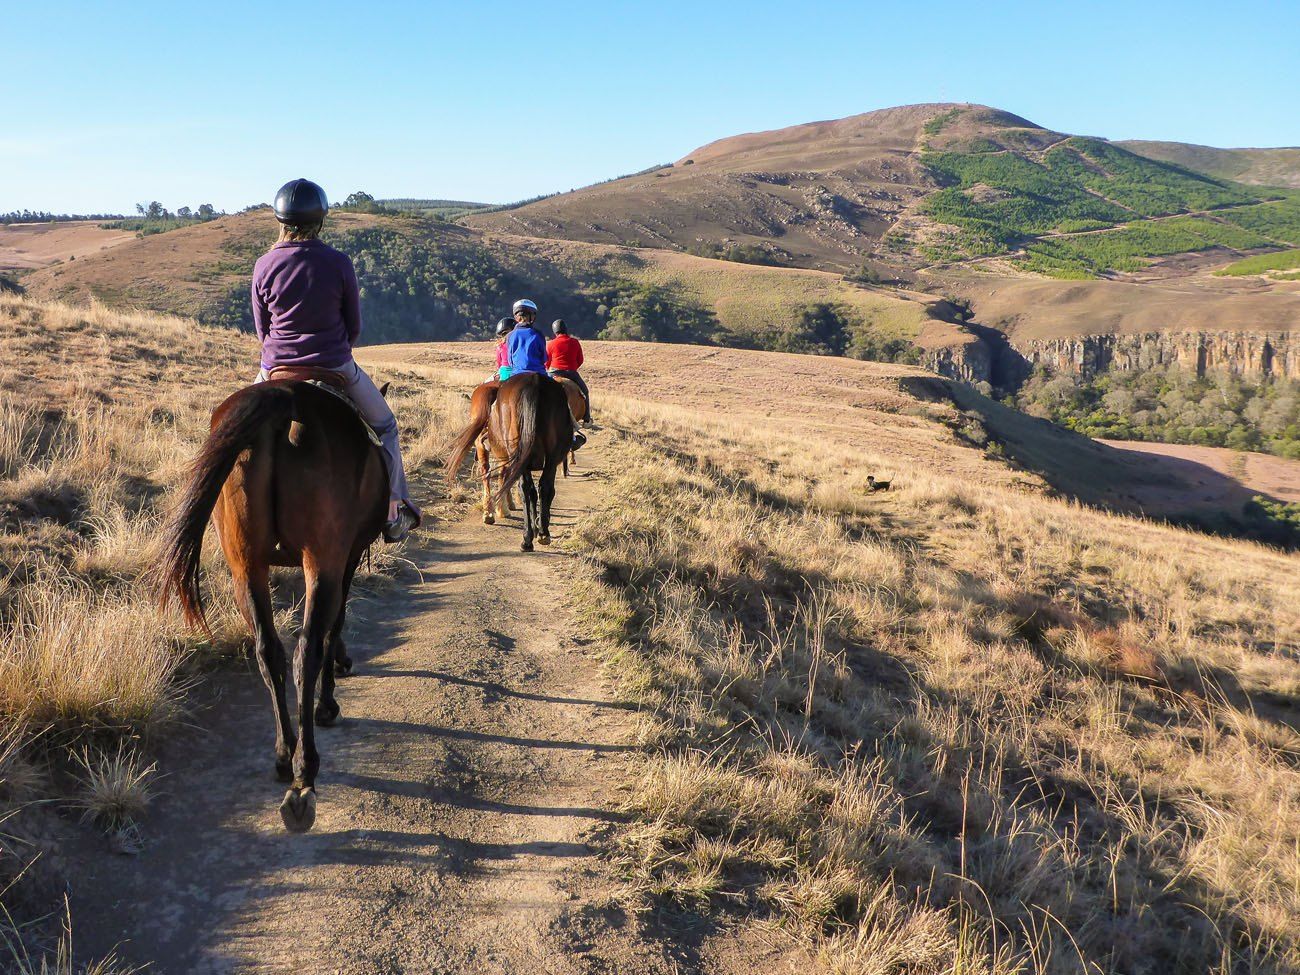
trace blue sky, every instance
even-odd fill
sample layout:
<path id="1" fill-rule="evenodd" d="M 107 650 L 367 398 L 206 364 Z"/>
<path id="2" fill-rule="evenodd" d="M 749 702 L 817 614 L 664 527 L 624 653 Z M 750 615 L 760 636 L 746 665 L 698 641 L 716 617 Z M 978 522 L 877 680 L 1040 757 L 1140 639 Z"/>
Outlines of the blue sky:
<path id="1" fill-rule="evenodd" d="M 137 201 L 156 199 L 171 207 L 209 202 L 224 210 L 270 199 L 279 183 L 302 174 L 317 179 L 336 200 L 357 188 L 382 196 L 423 196 L 502 202 L 585 184 L 681 157 L 698 145 L 728 135 L 917 102 L 972 101 L 1004 108 L 1058 130 L 1120 138 L 1166 139 L 1224 146 L 1300 144 L 1300 58 L 1293 43 L 1300 1 L 1237 8 L 1207 3 L 868 3 L 789 2 L 519 3 L 81 3 L 4 1 L 3 65 L 0 69 L 0 208 L 130 211 Z"/>

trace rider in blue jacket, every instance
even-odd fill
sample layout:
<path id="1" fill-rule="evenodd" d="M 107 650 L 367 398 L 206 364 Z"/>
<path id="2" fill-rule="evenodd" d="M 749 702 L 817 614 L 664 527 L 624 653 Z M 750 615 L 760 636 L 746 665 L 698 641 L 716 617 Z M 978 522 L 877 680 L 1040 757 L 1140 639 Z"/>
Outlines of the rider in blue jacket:
<path id="1" fill-rule="evenodd" d="M 526 372 L 534 372 L 544 376 L 547 382 L 553 382 L 546 368 L 546 340 L 536 328 L 537 306 L 530 299 L 521 299 L 513 305 L 513 310 L 516 326 L 509 334 L 506 345 L 509 351 L 511 377 Z M 573 434 L 573 450 L 579 449 L 586 441 L 586 436 L 575 428 Z"/>
<path id="2" fill-rule="evenodd" d="M 538 308 L 530 299 L 521 299 L 514 304 L 513 309 L 516 326 L 509 334 L 507 343 L 510 357 L 510 369 L 512 375 L 524 372 L 533 372 L 548 375 L 545 363 L 546 353 L 545 337 L 534 327 Z"/>

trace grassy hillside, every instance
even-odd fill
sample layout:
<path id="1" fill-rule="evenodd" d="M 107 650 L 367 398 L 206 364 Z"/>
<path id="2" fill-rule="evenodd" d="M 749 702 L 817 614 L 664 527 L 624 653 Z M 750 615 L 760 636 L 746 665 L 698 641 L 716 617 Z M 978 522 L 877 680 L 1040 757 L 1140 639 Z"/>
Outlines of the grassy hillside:
<path id="1" fill-rule="evenodd" d="M 344 213 L 331 215 L 324 239 L 351 255 L 359 273 L 366 343 L 484 337 L 517 297 L 528 295 L 540 303 L 544 322 L 563 317 L 581 337 L 606 331 L 625 337 L 883 356 L 905 354 L 906 339 L 917 335 L 930 316 L 928 304 L 852 285 L 831 273 L 759 267 L 671 253 L 579 244 L 561 244 L 479 232 L 436 220 Z M 32 273 L 23 282 L 33 296 L 70 300 L 98 299 L 112 304 L 194 316 L 205 323 L 251 329 L 248 290 L 253 264 L 274 239 L 274 224 L 260 211 L 129 243 L 118 249 Z"/>
<path id="2" fill-rule="evenodd" d="M 1258 148 L 1224 149 L 1185 143 L 1136 140 L 1115 143 L 1134 153 L 1217 178 L 1270 187 L 1300 188 L 1300 148 Z"/>
<path id="3" fill-rule="evenodd" d="M 604 408 L 623 438 L 607 508 L 585 522 L 576 545 L 592 566 L 584 596 L 590 619 L 607 640 L 611 670 L 644 711 L 645 762 L 626 804 L 636 820 L 618 841 L 633 903 L 763 926 L 789 967 L 828 972 L 1285 972 L 1300 964 L 1298 748 L 1292 707 L 1300 690 L 1297 662 L 1274 651 L 1300 638 L 1294 559 L 915 469 L 893 454 L 849 452 L 789 438 L 783 416 L 745 429 L 643 402 L 613 402 Z M 862 473 L 897 470 L 889 495 L 863 496 Z"/>
<path id="4" fill-rule="evenodd" d="M 1280 280 L 1287 280 L 1286 272 L 1300 269 L 1300 248 L 1280 252 L 1258 255 L 1235 262 L 1215 272 L 1218 276 L 1242 276 L 1260 274 L 1270 272 L 1284 272 L 1270 276 Z"/>

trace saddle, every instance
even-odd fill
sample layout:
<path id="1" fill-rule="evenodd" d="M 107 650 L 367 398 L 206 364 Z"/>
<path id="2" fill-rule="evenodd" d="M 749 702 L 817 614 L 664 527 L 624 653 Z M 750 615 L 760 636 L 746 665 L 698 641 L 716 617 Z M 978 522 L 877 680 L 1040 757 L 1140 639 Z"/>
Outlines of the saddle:
<path id="1" fill-rule="evenodd" d="M 340 373 L 333 370 L 310 366 L 280 366 L 271 370 L 268 375 L 268 381 L 291 381 L 302 382 L 312 385 L 333 396 L 348 406 L 361 424 L 369 440 L 374 446 L 382 448 L 382 440 L 367 421 L 355 403 L 346 393 L 346 378 Z"/>
<path id="2" fill-rule="evenodd" d="M 326 385 L 340 392 L 346 388 L 346 381 L 342 374 L 337 371 L 313 366 L 279 366 L 271 370 L 268 376 L 269 381 L 302 381 Z"/>

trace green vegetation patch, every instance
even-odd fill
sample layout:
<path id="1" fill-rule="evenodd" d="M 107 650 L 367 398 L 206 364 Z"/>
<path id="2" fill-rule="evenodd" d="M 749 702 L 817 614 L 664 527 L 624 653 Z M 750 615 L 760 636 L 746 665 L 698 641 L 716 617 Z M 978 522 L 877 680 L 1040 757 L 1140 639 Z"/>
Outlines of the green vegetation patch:
<path id="1" fill-rule="evenodd" d="M 686 252 L 695 256 L 763 266 L 786 266 L 781 255 L 757 245 L 741 244 L 733 244 L 725 245 L 720 243 L 696 242 L 686 248 Z"/>
<path id="2" fill-rule="evenodd" d="M 936 180 L 946 187 L 927 199 L 921 210 L 939 222 L 952 224 L 1009 248 L 1023 238 L 1055 231 L 1067 220 L 1087 220 L 1109 226 L 1131 217 L 1130 212 L 1087 191 L 1067 175 L 1050 170 L 1022 156 L 1007 152 L 928 154 L 923 161 Z M 968 193 L 976 187 L 984 188 L 982 201 Z"/>
<path id="3" fill-rule="evenodd" d="M 1231 229 L 1221 223 L 1169 221 L 1149 226 L 1134 224 L 1114 234 L 1068 242 L 1038 241 L 1029 247 L 1028 269 L 1065 277 L 1089 277 L 1103 270 L 1130 270 L 1140 266 L 1140 258 L 1204 249 L 1210 246 L 1257 247 L 1300 234 L 1300 205 L 1289 201 L 1260 203 L 1262 197 L 1246 188 L 1135 155 L 1100 139 L 1072 138 L 1044 153 L 1042 162 L 984 140 L 969 151 L 926 154 L 923 162 L 942 188 L 927 199 L 920 210 L 936 221 L 960 228 L 961 235 L 922 247 L 923 256 L 938 262 L 1004 253 L 1039 235 L 1101 230 L 1142 217 L 1161 217 L 1205 210 L 1221 210 Z"/>
<path id="4" fill-rule="evenodd" d="M 1300 268 L 1300 249 L 1293 249 L 1284 251 L 1257 255 L 1243 259 L 1216 271 L 1217 276 L 1242 276 L 1259 274 L 1270 271 L 1288 271 Z"/>
<path id="5" fill-rule="evenodd" d="M 1046 418 L 1091 437 L 1201 445 L 1267 452 L 1292 459 L 1300 459 L 1300 381 L 1279 379 L 1253 381 L 1222 372 L 1200 379 L 1177 366 L 1139 371 L 1108 371 L 1090 379 L 1038 367 L 1016 395 L 1015 406 L 1032 415 Z"/>
<path id="6" fill-rule="evenodd" d="M 1300 194 L 1293 194 L 1281 200 L 1233 210 L 1223 214 L 1224 219 L 1281 243 L 1300 245 Z"/>
<path id="7" fill-rule="evenodd" d="M 1136 155 L 1102 140 L 1075 137 L 1046 153 L 1045 158 L 1051 170 L 1142 216 L 1159 216 L 1249 204 L 1261 197 L 1242 188 Z"/>
<path id="8" fill-rule="evenodd" d="M 954 121 L 962 114 L 962 110 L 958 108 L 954 108 L 937 115 L 928 120 L 923 127 L 925 134 L 930 135 L 937 135 L 949 124 Z"/>
<path id="9" fill-rule="evenodd" d="M 481 203 L 436 199 L 406 198 L 392 198 L 375 201 L 388 213 L 407 214 L 445 220 L 451 220 L 459 216 L 484 209 L 489 205 Z"/>
<path id="10" fill-rule="evenodd" d="M 1144 266 L 1147 258 L 1204 250 L 1217 246 L 1245 249 L 1267 246 L 1271 243 L 1269 239 L 1240 226 L 1202 217 L 1185 217 L 1166 220 L 1134 223 L 1114 231 L 1035 241 L 1026 246 L 1027 257 L 1021 263 L 1026 269 L 1061 277 L 1090 277 L 1105 271 L 1135 271 Z"/>
<path id="11" fill-rule="evenodd" d="M 1285 503 L 1257 494 L 1245 505 L 1244 514 L 1248 524 L 1254 529 L 1253 534 L 1261 540 L 1289 548 L 1300 548 L 1300 503 Z"/>

